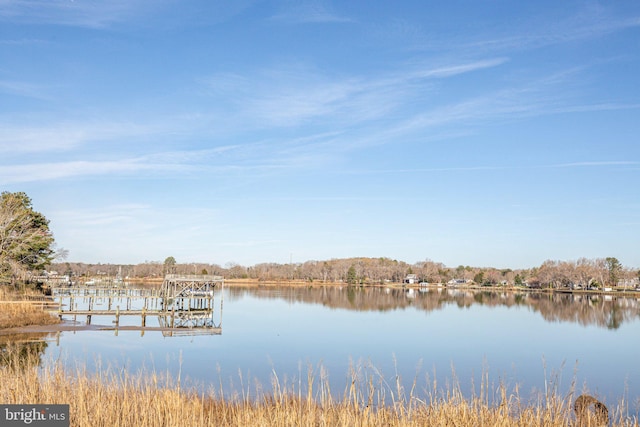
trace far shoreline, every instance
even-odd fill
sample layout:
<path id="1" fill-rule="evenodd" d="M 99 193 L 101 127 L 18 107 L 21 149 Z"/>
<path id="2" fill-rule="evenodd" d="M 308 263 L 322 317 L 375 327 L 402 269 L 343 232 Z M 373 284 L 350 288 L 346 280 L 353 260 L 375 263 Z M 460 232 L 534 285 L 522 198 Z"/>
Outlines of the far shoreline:
<path id="1" fill-rule="evenodd" d="M 557 293 L 564 294 L 614 296 L 629 297 L 640 297 L 640 291 L 636 290 L 622 289 L 602 290 L 538 288 L 533 288 L 509 286 L 487 286 L 463 284 L 452 285 L 442 284 L 429 284 L 425 285 L 401 283 L 367 284 L 348 284 L 341 282 L 327 282 L 292 280 L 226 279 L 223 286 L 238 288 L 294 288 L 349 287 L 358 289 L 375 288 L 383 288 L 410 291 L 441 291 L 448 290 L 452 291 L 497 292 Z M 0 336 L 20 334 L 53 333 L 68 331 L 125 331 L 129 330 L 144 331 L 168 331 L 168 328 L 155 327 L 96 325 L 88 325 L 66 320 L 53 323 L 33 323 L 8 327 L 0 327 Z M 50 313 L 51 317 L 56 317 L 56 311 L 51 309 L 57 305 L 53 298 L 43 294 L 44 301 L 34 302 L 5 300 L 0 302 L 6 304 L 15 304 L 24 303 L 31 304 L 34 310 L 39 310 Z M 141 286 L 145 285 L 158 286 L 163 282 L 159 279 L 126 281 L 128 287 Z"/>

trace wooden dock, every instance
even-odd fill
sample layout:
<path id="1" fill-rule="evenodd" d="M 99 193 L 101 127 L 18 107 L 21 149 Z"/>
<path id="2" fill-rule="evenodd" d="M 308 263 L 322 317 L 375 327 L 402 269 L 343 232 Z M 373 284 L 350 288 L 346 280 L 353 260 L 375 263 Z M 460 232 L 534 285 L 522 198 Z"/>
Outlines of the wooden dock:
<path id="1" fill-rule="evenodd" d="M 51 288 L 51 296 L 58 301 L 58 315 L 62 320 L 64 316 L 72 316 L 74 320 L 79 316 L 86 316 L 86 324 L 90 325 L 93 316 L 110 316 L 115 317 L 114 321 L 116 330 L 120 327 L 120 316 L 139 316 L 141 320 L 141 329 L 147 330 L 146 321 L 148 316 L 157 317 L 163 334 L 168 331 L 170 336 L 176 335 L 210 333 L 221 334 L 223 278 L 219 276 L 201 275 L 167 275 L 161 288 L 92 287 L 78 286 Z M 219 289 L 219 321 L 214 321 L 214 297 L 216 289 Z"/>

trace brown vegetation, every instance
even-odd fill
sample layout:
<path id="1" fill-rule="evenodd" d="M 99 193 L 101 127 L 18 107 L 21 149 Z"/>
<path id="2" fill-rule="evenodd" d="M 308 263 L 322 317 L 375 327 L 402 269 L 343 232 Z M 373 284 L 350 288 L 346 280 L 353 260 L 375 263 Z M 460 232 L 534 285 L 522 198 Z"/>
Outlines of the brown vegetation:
<path id="1" fill-rule="evenodd" d="M 41 293 L 23 293 L 19 294 L 8 291 L 0 286 L 0 329 L 16 328 L 33 325 L 48 325 L 60 322 L 58 318 L 46 311 L 47 303 Z"/>
<path id="2" fill-rule="evenodd" d="M 483 385 L 479 394 L 466 399 L 457 386 L 445 392 L 438 391 L 435 382 L 426 400 L 413 396 L 413 389 L 407 394 L 399 386 L 396 390 L 382 381 L 378 383 L 370 378 L 363 381 L 355 372 L 343 393 L 343 398 L 335 399 L 324 380 L 318 382 L 310 372 L 305 385 L 287 385 L 274 378 L 271 392 L 263 393 L 260 385 L 228 397 L 216 392 L 198 393 L 192 391 L 179 382 L 155 373 L 133 374 L 108 370 L 92 375 L 81 369 L 71 372 L 57 365 L 43 369 L 18 359 L 21 351 L 4 350 L 15 355 L 0 366 L 0 401 L 6 404 L 70 404 L 71 426 L 110 426 L 114 425 L 159 426 L 286 426 L 294 425 L 315 426 L 448 426 L 474 427 L 482 425 L 501 426 L 532 426 L 563 427 L 576 424 L 573 417 L 572 393 L 565 397 L 554 394 L 540 397 L 529 403 L 523 402 L 517 392 L 509 395 L 503 387 L 491 397 Z M 638 421 L 621 412 L 614 417 L 613 426 L 638 426 Z M 594 426 L 596 420 L 588 412 L 581 421 Z M 623 401 L 617 408 L 626 408 Z"/>
<path id="3" fill-rule="evenodd" d="M 595 421 L 596 425 L 601 426 L 608 426 L 609 422 L 609 415 L 608 408 L 601 402 L 595 398 L 589 395 L 581 395 L 575 400 L 574 408 L 578 424 L 584 425 L 588 425 L 591 421 Z"/>

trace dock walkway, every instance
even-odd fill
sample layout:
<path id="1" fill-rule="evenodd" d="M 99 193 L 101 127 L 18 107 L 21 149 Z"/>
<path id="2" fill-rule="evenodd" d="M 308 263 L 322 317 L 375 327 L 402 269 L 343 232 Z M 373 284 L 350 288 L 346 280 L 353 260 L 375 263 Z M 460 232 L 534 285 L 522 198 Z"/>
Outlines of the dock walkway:
<path id="1" fill-rule="evenodd" d="M 51 289 L 51 296 L 58 301 L 58 315 L 62 320 L 64 316 L 73 316 L 74 321 L 79 316 L 86 316 L 86 325 L 91 324 L 92 316 L 115 316 L 116 330 L 119 326 L 121 316 L 141 316 L 141 329 L 146 329 L 146 317 L 157 316 L 164 335 L 166 330 L 184 331 L 189 330 L 195 333 L 210 331 L 217 334 L 221 333 L 222 307 L 222 293 L 224 282 L 222 276 L 200 275 L 167 275 L 160 288 L 98 287 L 84 286 L 57 287 Z M 220 289 L 219 321 L 214 321 L 214 297 L 216 289 Z"/>

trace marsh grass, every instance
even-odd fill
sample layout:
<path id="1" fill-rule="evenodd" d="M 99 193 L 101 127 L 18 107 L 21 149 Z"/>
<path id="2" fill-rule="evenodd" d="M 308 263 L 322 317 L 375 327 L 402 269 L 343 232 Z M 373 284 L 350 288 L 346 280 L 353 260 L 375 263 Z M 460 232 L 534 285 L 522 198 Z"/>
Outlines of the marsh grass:
<path id="1" fill-rule="evenodd" d="M 425 399 L 416 397 L 417 380 L 405 391 L 400 382 L 390 383 L 373 370 L 356 367 L 352 368 L 341 397 L 337 399 L 328 385 L 327 372 L 321 367 L 307 370 L 299 379 L 292 381 L 283 380 L 273 373 L 270 391 L 265 391 L 261 385 L 240 377 L 239 389 L 230 395 L 221 389 L 198 393 L 196 387 L 188 387 L 171 375 L 152 372 L 130 373 L 126 370 L 106 368 L 90 374 L 84 368 L 68 369 L 57 361 L 44 368 L 38 366 L 38 357 L 16 351 L 0 369 L 0 402 L 7 404 L 70 404 L 71 426 L 379 426 L 452 426 L 465 427 L 488 426 L 536 426 L 555 427 L 576 425 L 572 410 L 573 392 L 561 397 L 553 387 L 532 401 L 524 402 L 517 390 L 509 393 L 502 385 L 494 390 L 489 385 L 487 376 L 483 376 L 478 392 L 466 398 L 458 385 L 454 384 L 442 391 L 435 380 L 429 383 Z M 613 412 L 613 426 L 638 426 L 637 418 L 629 416 L 626 403 L 622 401 Z"/>
<path id="2" fill-rule="evenodd" d="M 46 325 L 60 323 L 59 319 L 46 310 L 46 302 L 42 300 L 43 296 L 42 293 L 33 291 L 29 292 L 10 292 L 0 286 L 0 329 L 15 328 L 34 325 Z"/>

